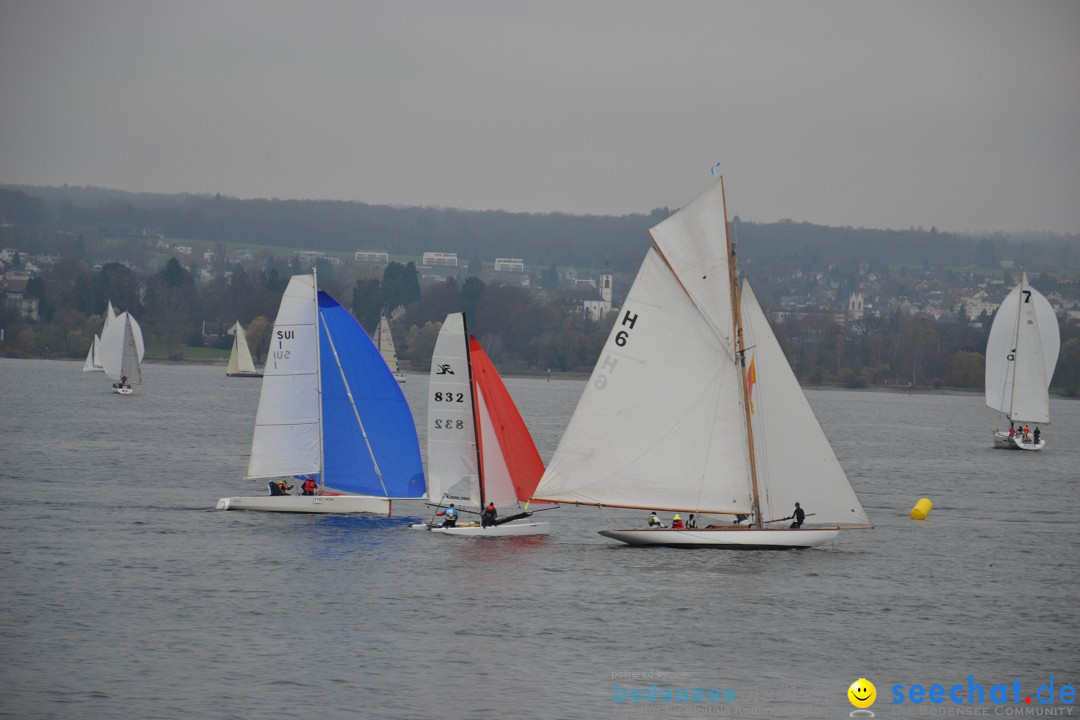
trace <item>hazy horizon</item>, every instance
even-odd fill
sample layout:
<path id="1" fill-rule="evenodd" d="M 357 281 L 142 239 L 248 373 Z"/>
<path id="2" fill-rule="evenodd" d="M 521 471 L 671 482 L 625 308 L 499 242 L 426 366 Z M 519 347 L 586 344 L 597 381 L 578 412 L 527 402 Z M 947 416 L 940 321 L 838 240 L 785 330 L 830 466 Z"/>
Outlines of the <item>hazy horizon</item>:
<path id="1" fill-rule="evenodd" d="M 953 232 L 1080 232 L 1080 19 L 1080 4 L 1068 0 L 915 2 L 655 2 L 607 0 L 550 3 L 412 0 L 389 2 L 238 0 L 169 3 L 128 0 L 8 0 L 0 8 L 0 177 L 4 184 L 93 186 L 130 192 L 220 194 L 238 198 L 360 201 L 368 204 L 619 216 L 684 205 L 706 186 L 715 162 L 726 176 L 729 214 L 762 224 L 786 219 L 822 225 L 902 229 L 920 226 Z"/>

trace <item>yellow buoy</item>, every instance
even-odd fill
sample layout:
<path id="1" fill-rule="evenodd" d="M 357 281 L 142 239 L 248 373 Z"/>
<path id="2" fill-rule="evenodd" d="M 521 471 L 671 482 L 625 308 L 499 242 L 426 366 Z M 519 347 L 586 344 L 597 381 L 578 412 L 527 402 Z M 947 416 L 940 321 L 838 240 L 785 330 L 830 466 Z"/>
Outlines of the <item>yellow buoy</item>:
<path id="1" fill-rule="evenodd" d="M 933 504 L 931 500 L 927 498 L 921 498 L 915 505 L 910 512 L 910 517 L 915 520 L 925 520 L 928 515 L 932 510 Z"/>

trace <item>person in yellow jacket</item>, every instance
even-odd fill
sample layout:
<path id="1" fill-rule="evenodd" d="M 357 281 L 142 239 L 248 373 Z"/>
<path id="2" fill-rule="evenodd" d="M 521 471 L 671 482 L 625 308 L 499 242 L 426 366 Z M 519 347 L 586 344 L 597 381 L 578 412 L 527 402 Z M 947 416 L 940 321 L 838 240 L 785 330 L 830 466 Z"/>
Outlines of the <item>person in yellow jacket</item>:
<path id="1" fill-rule="evenodd" d="M 683 529 L 684 525 L 683 521 L 680 515 L 677 512 L 673 517 L 671 525 L 672 529 Z"/>

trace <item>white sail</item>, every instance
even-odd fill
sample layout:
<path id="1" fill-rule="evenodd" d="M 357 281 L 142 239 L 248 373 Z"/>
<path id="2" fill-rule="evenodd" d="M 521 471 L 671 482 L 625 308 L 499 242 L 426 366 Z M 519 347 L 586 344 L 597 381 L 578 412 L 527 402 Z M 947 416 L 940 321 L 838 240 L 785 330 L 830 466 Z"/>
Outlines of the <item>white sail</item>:
<path id="1" fill-rule="evenodd" d="M 125 312 L 119 315 L 104 329 L 101 337 L 99 358 L 106 374 L 114 380 L 119 380 L 124 374 L 131 378 L 130 373 L 125 372 L 123 365 L 126 348 L 130 345 L 132 349 L 134 359 L 141 363 L 143 356 L 142 336 L 138 324 L 129 313 Z"/>
<path id="2" fill-rule="evenodd" d="M 719 513 L 748 513 L 752 507 L 749 462 L 738 365 L 735 361 L 723 197 L 718 184 L 650 231 L 654 240 L 564 435 L 534 494 L 540 500 Z"/>
<path id="3" fill-rule="evenodd" d="M 1051 306 L 1044 296 L 1028 284 L 1027 275 L 1023 273 L 1020 283 L 1011 290 L 998 309 L 988 339 L 985 363 L 985 398 L 988 406 L 1006 413 L 1011 421 L 1049 423 L 1049 401 L 1048 390 L 1060 349 L 1060 336 L 1056 317 Z"/>
<path id="4" fill-rule="evenodd" d="M 387 318 L 385 315 L 381 315 L 379 324 L 375 333 L 375 343 L 379 350 L 381 355 L 392 373 L 397 374 L 399 371 L 399 367 L 396 352 Z"/>
<path id="5" fill-rule="evenodd" d="M 510 471 L 505 456 L 505 450 L 500 444 L 482 389 L 478 385 L 476 401 L 477 422 L 481 440 L 480 443 L 484 469 L 483 478 L 484 501 L 493 503 L 499 507 L 511 506 L 518 502 Z"/>
<path id="6" fill-rule="evenodd" d="M 102 372 L 104 369 L 100 361 L 100 338 L 96 333 L 82 368 L 83 372 Z"/>
<path id="7" fill-rule="evenodd" d="M 234 340 L 227 369 L 227 375 L 244 374 L 256 374 L 256 370 L 246 337 L 245 332 L 238 321 L 232 329 Z"/>
<path id="8" fill-rule="evenodd" d="M 121 362 L 121 378 L 126 378 L 128 384 L 142 384 L 140 357 L 133 330 L 135 321 L 131 316 L 125 313 L 123 319 L 124 335 Z"/>
<path id="9" fill-rule="evenodd" d="M 427 435 L 428 467 L 427 480 L 429 497 L 436 502 L 446 496 L 449 501 L 464 501 L 477 506 L 481 501 L 477 452 L 474 427 L 473 400 L 470 383 L 466 336 L 463 314 L 456 313 L 447 316 L 440 331 L 433 354 L 428 396 L 428 418 Z"/>
<path id="10" fill-rule="evenodd" d="M 320 473 L 320 425 L 316 288 L 312 275 L 298 275 L 292 277 L 282 299 L 271 337 L 271 345 L 265 368 L 247 474 L 247 478 L 258 478 Z"/>
<path id="11" fill-rule="evenodd" d="M 103 328 L 106 328 L 116 319 L 117 315 L 111 303 L 111 299 L 107 303 L 107 311 L 105 317 L 104 324 Z"/>
<path id="12" fill-rule="evenodd" d="M 745 347 L 756 463 L 762 517 L 767 520 L 789 516 L 796 501 L 813 513 L 812 524 L 866 525 L 870 520 L 853 490 L 802 390 L 749 284 L 744 282 L 740 297 Z"/>

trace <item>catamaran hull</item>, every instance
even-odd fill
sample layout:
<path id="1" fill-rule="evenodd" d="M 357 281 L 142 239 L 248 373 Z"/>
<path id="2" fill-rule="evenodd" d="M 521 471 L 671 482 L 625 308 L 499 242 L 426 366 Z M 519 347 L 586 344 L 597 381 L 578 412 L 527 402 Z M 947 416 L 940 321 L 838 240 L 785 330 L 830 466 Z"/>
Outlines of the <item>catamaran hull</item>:
<path id="1" fill-rule="evenodd" d="M 1031 442 L 1024 442 L 1022 436 L 1018 434 L 1011 437 L 1004 431 L 995 431 L 994 438 L 994 447 L 997 449 L 1006 449 L 1034 451 L 1040 451 L 1045 447 L 1046 441 L 1040 439 L 1039 443 Z"/>
<path id="2" fill-rule="evenodd" d="M 753 550 L 782 549 L 802 549 L 821 545 L 836 538 L 839 532 L 837 528 L 761 529 L 734 526 L 729 528 L 695 529 L 621 529 L 598 531 L 602 535 L 634 546 L 706 547 Z"/>
<path id="3" fill-rule="evenodd" d="M 392 512 L 391 500 L 385 498 L 366 496 L 343 495 L 303 496 L 288 495 L 284 496 L 268 496 L 219 498 L 216 506 L 217 510 L 244 510 L 264 512 L 315 513 L 330 514 L 350 514 L 363 513 L 390 516 Z"/>
<path id="4" fill-rule="evenodd" d="M 509 523 L 503 525 L 484 527 L 478 525 L 460 526 L 449 528 L 434 526 L 412 525 L 413 528 L 427 527 L 431 532 L 448 535 L 471 537 L 500 537 L 538 535 L 544 535 L 549 534 L 549 523 Z"/>

